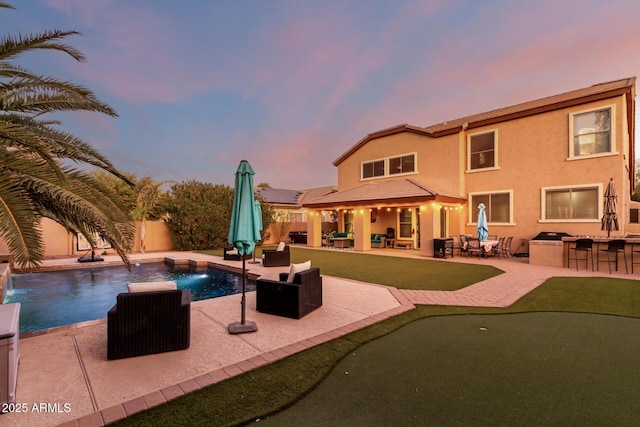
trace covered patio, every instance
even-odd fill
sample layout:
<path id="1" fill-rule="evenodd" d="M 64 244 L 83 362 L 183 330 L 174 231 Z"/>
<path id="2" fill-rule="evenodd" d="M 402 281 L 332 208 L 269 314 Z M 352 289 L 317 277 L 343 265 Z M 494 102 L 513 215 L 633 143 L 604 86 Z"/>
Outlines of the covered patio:
<path id="1" fill-rule="evenodd" d="M 329 212 L 334 212 L 338 220 L 338 231 L 347 234 L 353 241 L 353 249 L 357 251 L 369 251 L 372 247 L 372 234 L 382 234 L 386 236 L 385 247 L 418 250 L 421 256 L 434 256 L 433 239 L 456 236 L 464 232 L 465 226 L 464 207 L 467 201 L 463 197 L 442 193 L 427 187 L 411 179 L 406 178 L 386 181 L 368 182 L 359 186 L 330 194 L 303 204 L 308 211 L 307 219 L 308 247 L 322 247 L 326 242 L 326 237 L 322 230 L 322 218 Z"/>

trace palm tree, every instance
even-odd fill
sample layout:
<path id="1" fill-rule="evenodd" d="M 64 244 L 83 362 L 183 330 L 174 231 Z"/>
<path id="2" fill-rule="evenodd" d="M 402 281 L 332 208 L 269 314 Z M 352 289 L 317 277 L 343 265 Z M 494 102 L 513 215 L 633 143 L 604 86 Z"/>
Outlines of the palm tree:
<path id="1" fill-rule="evenodd" d="M 91 91 L 73 83 L 34 73 L 9 61 L 26 52 L 36 50 L 53 50 L 65 53 L 81 63 L 85 60 L 83 54 L 61 41 L 78 32 L 53 30 L 33 35 L 13 37 L 5 35 L 0 41 L 0 239 L 5 241 L 16 263 L 21 266 L 37 266 L 45 256 L 40 227 L 41 218 L 48 217 L 65 226 L 69 231 L 83 233 L 92 245 L 95 233 L 107 240 L 128 266 L 127 253 L 131 250 L 134 233 L 134 226 L 119 198 L 88 173 L 71 166 L 76 164 L 96 167 L 128 182 L 126 178 L 104 157 L 83 140 L 58 128 L 61 122 L 42 119 L 46 113 L 69 111 L 94 111 L 117 117 L 116 111 L 97 99 Z M 0 8 L 14 8 L 6 3 L 0 2 Z"/>
<path id="2" fill-rule="evenodd" d="M 131 216 L 135 219 L 141 221 L 140 232 L 140 252 L 144 253 L 146 248 L 145 244 L 146 230 L 146 221 L 150 215 L 156 208 L 159 203 L 167 194 L 159 188 L 164 184 L 173 182 L 175 181 L 166 181 L 156 182 L 149 180 L 145 181 L 138 188 L 136 203 L 136 207 L 131 212 Z"/>

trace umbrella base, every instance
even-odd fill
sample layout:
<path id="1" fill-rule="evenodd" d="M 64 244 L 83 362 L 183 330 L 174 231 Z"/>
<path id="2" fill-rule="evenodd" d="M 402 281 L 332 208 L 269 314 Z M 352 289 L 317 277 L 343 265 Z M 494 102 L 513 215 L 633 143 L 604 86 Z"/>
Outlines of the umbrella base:
<path id="1" fill-rule="evenodd" d="M 228 325 L 228 332 L 231 334 L 239 334 L 244 333 L 253 332 L 257 331 L 257 326 L 255 322 L 249 321 L 244 322 L 246 323 L 239 322 L 235 322 Z"/>

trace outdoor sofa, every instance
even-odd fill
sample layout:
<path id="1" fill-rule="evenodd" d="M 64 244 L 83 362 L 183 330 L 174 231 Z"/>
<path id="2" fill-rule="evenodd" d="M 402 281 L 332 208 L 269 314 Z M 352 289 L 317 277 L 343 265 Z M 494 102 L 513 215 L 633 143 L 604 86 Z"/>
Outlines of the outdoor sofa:
<path id="1" fill-rule="evenodd" d="M 155 291 L 120 293 L 117 297 L 116 305 L 109 310 L 107 318 L 107 358 L 110 360 L 187 349 L 190 345 L 190 314 L 191 294 L 189 290 L 172 289 Z"/>
<path id="2" fill-rule="evenodd" d="M 241 261 L 242 259 L 240 255 L 238 253 L 238 249 L 233 246 L 225 246 L 223 250 L 223 260 Z M 244 255 L 244 259 L 246 260 L 251 258 L 251 254 L 246 254 L 248 255 Z"/>
<path id="3" fill-rule="evenodd" d="M 280 280 L 260 279 L 256 280 L 256 309 L 260 312 L 290 318 L 299 319 L 322 306 L 322 279 L 319 268 L 314 267 L 294 274 L 292 283 L 287 281 L 290 273 L 284 272 L 279 275 Z"/>
<path id="4" fill-rule="evenodd" d="M 306 244 L 307 244 L 307 232 L 303 231 L 293 231 L 289 232 L 289 238 L 291 243 Z"/>
<path id="5" fill-rule="evenodd" d="M 386 234 L 382 233 L 383 234 L 378 234 L 372 233 L 371 236 L 371 247 L 374 248 L 384 248 L 386 244 Z"/>

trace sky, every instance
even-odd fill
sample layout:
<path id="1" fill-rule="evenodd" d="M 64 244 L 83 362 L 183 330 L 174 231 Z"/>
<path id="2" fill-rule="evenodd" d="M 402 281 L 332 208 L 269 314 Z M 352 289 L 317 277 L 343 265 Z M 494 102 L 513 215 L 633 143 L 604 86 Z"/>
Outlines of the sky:
<path id="1" fill-rule="evenodd" d="M 369 133 L 401 124 L 425 126 L 640 74 L 640 1 L 634 0 L 314 0 L 8 0 L 17 10 L 0 9 L 1 35 L 32 34 L 55 29 L 81 32 L 65 41 L 87 56 L 83 64 L 60 52 L 28 52 L 12 61 L 34 72 L 82 84 L 119 113 L 117 119 L 99 113 L 73 112 L 56 115 L 63 129 L 83 138 L 123 172 L 160 181 L 196 181 L 233 186 L 235 171 L 243 158 L 255 169 L 254 184 L 267 183 L 273 187 L 299 190 L 337 184 L 337 168 L 331 163 Z"/>

